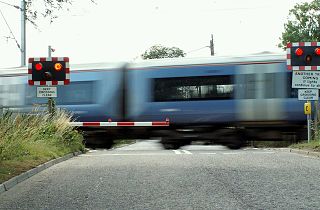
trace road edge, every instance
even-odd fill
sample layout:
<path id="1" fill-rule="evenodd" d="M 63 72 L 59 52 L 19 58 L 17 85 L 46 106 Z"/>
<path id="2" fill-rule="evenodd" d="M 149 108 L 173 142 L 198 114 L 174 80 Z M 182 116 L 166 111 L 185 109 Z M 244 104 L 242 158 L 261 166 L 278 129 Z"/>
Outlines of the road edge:
<path id="1" fill-rule="evenodd" d="M 289 148 L 289 151 L 294 153 L 306 155 L 310 156 L 319 157 L 320 157 L 320 152 L 311 151 L 305 150 L 295 149 Z"/>
<path id="2" fill-rule="evenodd" d="M 273 148 L 274 150 L 283 151 L 291 153 L 299 154 L 303 155 L 316 157 L 320 158 L 320 152 L 313 151 L 307 150 L 298 149 L 288 148 L 281 148 L 279 149 Z"/>
<path id="3" fill-rule="evenodd" d="M 52 166 L 64 161 L 65 161 L 81 154 L 83 154 L 83 152 L 79 151 L 77 152 L 70 153 L 64 156 L 54 159 L 51 160 L 38 166 L 27 171 L 4 182 L 1 184 L 0 185 L 0 194 L 1 194 L 7 191 L 18 184 L 28 179 L 46 169 L 52 167 Z"/>

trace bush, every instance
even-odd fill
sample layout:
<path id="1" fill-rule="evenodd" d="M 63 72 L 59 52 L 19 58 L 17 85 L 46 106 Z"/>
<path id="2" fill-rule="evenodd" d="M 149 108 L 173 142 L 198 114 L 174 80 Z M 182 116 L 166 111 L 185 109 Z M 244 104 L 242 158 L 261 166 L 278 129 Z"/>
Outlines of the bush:
<path id="1" fill-rule="evenodd" d="M 6 160 L 18 160 L 27 158 L 38 159 L 52 159 L 74 151 L 84 150 L 84 147 L 82 143 L 83 139 L 82 135 L 72 127 L 69 124 L 71 117 L 65 111 L 58 111 L 55 116 L 51 117 L 49 114 L 41 112 L 35 112 L 32 114 L 15 114 L 8 112 L 4 114 L 0 119 L 0 162 Z"/>

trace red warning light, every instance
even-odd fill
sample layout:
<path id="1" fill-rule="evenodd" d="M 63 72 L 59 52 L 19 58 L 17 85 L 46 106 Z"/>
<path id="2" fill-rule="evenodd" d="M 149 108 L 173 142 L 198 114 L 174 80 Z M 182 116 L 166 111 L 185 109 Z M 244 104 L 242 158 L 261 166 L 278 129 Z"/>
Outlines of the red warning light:
<path id="1" fill-rule="evenodd" d="M 303 54 L 303 50 L 301 48 L 297 48 L 295 52 L 295 53 L 297 56 L 301 56 Z"/>
<path id="2" fill-rule="evenodd" d="M 54 68 L 56 71 L 61 71 L 63 67 L 61 63 L 55 63 Z"/>
<path id="3" fill-rule="evenodd" d="M 36 63 L 35 65 L 35 69 L 38 71 L 42 70 L 43 66 L 41 63 Z"/>
<path id="4" fill-rule="evenodd" d="M 316 48 L 315 50 L 315 54 L 319 56 L 320 56 L 320 48 Z"/>

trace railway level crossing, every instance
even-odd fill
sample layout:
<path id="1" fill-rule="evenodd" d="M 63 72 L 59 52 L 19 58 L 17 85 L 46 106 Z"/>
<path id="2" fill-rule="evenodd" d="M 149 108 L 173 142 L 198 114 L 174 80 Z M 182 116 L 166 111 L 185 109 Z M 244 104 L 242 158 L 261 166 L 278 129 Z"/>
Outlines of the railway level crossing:
<path id="1" fill-rule="evenodd" d="M 70 72 L 69 57 L 51 57 L 51 46 L 49 46 L 49 53 L 48 57 L 43 57 L 29 58 L 28 67 L 28 84 L 37 86 L 37 97 L 48 97 L 48 109 L 50 114 L 53 115 L 54 113 L 54 102 L 53 97 L 57 97 L 57 85 L 70 85 Z M 145 127 L 164 126 L 169 126 L 169 120 L 167 117 L 165 121 L 141 122 L 114 122 L 110 119 L 108 119 L 108 122 L 70 122 L 70 126 L 81 127 L 115 127 L 113 126 L 122 127 L 130 127 L 141 126 Z"/>

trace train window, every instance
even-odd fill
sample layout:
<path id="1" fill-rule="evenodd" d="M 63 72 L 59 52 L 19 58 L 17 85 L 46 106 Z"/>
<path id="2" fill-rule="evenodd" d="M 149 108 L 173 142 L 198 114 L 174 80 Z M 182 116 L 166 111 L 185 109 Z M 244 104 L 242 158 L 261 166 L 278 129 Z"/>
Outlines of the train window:
<path id="1" fill-rule="evenodd" d="M 245 75 L 240 75 L 244 77 L 244 83 L 240 84 L 242 85 L 241 90 L 243 90 L 244 94 L 244 99 L 253 99 L 257 96 L 255 96 L 256 91 L 256 87 L 255 76 L 254 74 L 249 74 Z"/>
<path id="2" fill-rule="evenodd" d="M 23 84 L 1 84 L 0 87 L 0 106 L 3 107 L 12 107 L 19 106 L 23 105 L 23 101 L 21 100 L 22 96 L 21 90 L 23 90 L 24 86 Z"/>
<path id="3" fill-rule="evenodd" d="M 221 100 L 230 99 L 233 97 L 234 85 L 231 76 L 206 76 L 204 77 L 189 77 L 167 78 L 160 78 L 154 79 L 154 101 L 158 102 L 165 101 L 177 101 L 200 100 Z"/>
<path id="4" fill-rule="evenodd" d="M 284 77 L 286 76 L 285 73 L 266 73 L 268 74 L 264 74 L 265 84 L 264 90 L 265 92 L 265 98 L 281 98 L 285 97 L 285 91 L 283 91 L 284 87 L 284 84 L 279 82 L 279 81 L 283 81 Z"/>
<path id="5" fill-rule="evenodd" d="M 74 105 L 89 104 L 93 104 L 95 99 L 95 82 L 91 81 L 87 81 L 83 82 L 72 82 L 70 85 L 66 86 L 58 86 L 57 90 L 58 96 L 56 99 L 56 104 L 59 105 Z M 26 103 L 30 105 L 35 104 L 40 104 L 47 103 L 47 98 L 37 98 L 36 95 L 36 91 L 35 87 L 29 87 L 26 94 Z"/>
<path id="6" fill-rule="evenodd" d="M 237 89 L 239 98 L 244 99 L 257 99 L 255 98 L 262 99 L 281 98 L 285 97 L 285 94 L 283 90 L 283 78 L 286 76 L 281 73 L 262 73 L 260 74 L 246 74 L 238 75 L 238 84 Z"/>
<path id="7" fill-rule="evenodd" d="M 71 84 L 67 86 L 58 86 L 58 92 L 59 96 L 57 100 L 57 104 L 66 105 L 73 105 L 80 104 L 78 105 L 85 104 L 92 104 L 94 103 L 95 89 L 96 82 L 90 81 L 86 81 L 84 82 L 74 82 Z"/>

